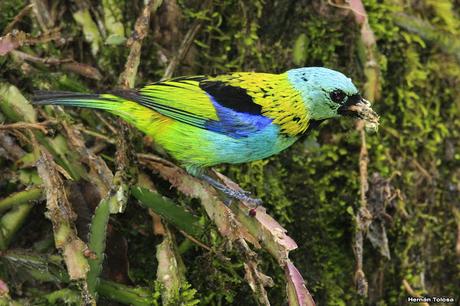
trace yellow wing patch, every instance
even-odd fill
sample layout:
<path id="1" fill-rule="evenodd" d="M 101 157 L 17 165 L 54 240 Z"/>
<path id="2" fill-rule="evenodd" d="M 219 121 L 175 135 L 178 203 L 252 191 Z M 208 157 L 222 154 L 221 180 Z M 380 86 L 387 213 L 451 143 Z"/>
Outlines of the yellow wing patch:
<path id="1" fill-rule="evenodd" d="M 180 80 L 180 81 L 171 80 L 145 86 L 139 90 L 140 94 L 150 97 L 155 100 L 155 103 L 164 105 L 166 107 L 171 107 L 206 119 L 219 120 L 215 109 L 207 93 L 200 89 L 198 81 L 192 79 L 188 80 Z"/>
<path id="2" fill-rule="evenodd" d="M 289 84 L 287 74 L 247 73 L 236 73 L 229 75 L 222 75 L 209 80 L 222 81 L 230 85 L 244 88 L 253 99 L 255 103 L 262 106 L 262 114 L 270 118 L 281 127 L 282 132 L 291 136 L 295 136 L 304 132 L 308 129 L 310 117 L 303 101 L 300 93 Z"/>

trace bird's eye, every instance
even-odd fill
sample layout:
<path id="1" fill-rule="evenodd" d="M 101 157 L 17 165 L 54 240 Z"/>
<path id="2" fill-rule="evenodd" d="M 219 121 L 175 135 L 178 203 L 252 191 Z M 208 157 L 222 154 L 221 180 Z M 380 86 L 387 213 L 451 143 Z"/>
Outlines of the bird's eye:
<path id="1" fill-rule="evenodd" d="M 337 103 L 341 103 L 345 99 L 346 95 L 342 90 L 336 89 L 338 90 L 335 90 L 330 93 L 330 97 L 333 102 Z"/>

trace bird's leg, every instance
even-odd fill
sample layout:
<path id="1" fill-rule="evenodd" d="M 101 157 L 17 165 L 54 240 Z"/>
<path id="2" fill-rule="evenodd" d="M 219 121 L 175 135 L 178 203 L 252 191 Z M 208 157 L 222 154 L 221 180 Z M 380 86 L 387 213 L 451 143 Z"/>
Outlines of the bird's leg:
<path id="1" fill-rule="evenodd" d="M 228 187 L 209 176 L 201 173 L 200 178 L 202 179 L 217 189 L 223 192 L 230 197 L 252 204 L 256 207 L 257 207 L 262 204 L 261 200 L 257 198 L 252 198 L 247 195 L 251 193 L 250 192 L 242 191 L 237 191 Z"/>

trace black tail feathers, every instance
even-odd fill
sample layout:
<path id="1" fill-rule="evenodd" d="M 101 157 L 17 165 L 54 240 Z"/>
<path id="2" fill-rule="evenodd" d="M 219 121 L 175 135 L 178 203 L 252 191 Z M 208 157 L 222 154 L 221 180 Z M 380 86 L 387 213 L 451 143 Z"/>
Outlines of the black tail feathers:
<path id="1" fill-rule="evenodd" d="M 72 104 L 72 101 L 83 100 L 96 100 L 100 99 L 100 94 L 88 94 L 75 92 L 59 91 L 35 91 L 32 100 L 32 104 L 39 105 L 59 105 Z"/>

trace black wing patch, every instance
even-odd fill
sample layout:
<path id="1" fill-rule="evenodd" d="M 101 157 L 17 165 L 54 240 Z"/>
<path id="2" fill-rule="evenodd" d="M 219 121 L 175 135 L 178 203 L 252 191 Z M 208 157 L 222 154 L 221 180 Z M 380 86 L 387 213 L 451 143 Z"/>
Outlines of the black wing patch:
<path id="1" fill-rule="evenodd" d="M 262 106 L 258 104 L 254 103 L 253 98 L 249 95 L 247 93 L 246 89 L 239 87 L 229 85 L 224 82 L 218 81 L 201 81 L 199 84 L 200 88 L 205 91 L 215 99 L 219 104 L 223 106 L 231 109 L 237 112 L 250 114 L 255 115 L 261 115 L 262 111 Z"/>

